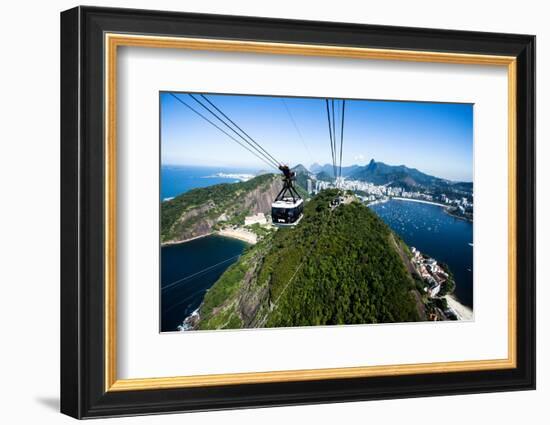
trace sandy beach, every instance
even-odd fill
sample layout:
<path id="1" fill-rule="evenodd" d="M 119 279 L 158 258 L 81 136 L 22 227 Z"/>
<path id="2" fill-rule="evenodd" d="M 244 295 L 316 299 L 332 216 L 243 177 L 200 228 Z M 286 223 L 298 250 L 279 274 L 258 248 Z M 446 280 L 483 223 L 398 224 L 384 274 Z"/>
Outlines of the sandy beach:
<path id="1" fill-rule="evenodd" d="M 444 298 L 446 299 L 449 307 L 459 316 L 459 320 L 473 320 L 473 310 L 468 307 L 462 304 L 451 295 L 446 295 Z"/>
<path id="2" fill-rule="evenodd" d="M 161 246 L 166 246 L 179 244 L 202 238 L 208 236 L 216 234 L 222 236 L 240 240 L 248 243 L 253 245 L 257 243 L 257 235 L 251 232 L 244 229 L 225 229 L 215 232 L 211 232 L 201 235 L 183 240 L 173 241 L 169 241 L 161 243 Z"/>
<path id="3" fill-rule="evenodd" d="M 241 240 L 250 244 L 257 244 L 257 236 L 256 234 L 243 229 L 224 229 L 217 232 L 220 236 L 223 236 Z"/>

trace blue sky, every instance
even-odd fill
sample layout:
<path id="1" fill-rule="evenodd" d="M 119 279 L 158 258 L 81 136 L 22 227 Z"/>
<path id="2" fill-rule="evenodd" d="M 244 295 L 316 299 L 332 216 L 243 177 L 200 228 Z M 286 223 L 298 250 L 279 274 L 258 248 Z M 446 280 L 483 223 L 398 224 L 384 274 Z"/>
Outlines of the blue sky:
<path id="1" fill-rule="evenodd" d="M 461 104 L 357 100 L 346 100 L 342 165 L 367 164 L 371 158 L 392 165 L 406 165 L 432 175 L 453 180 L 472 181 L 473 169 L 473 104 Z M 278 160 L 293 166 L 301 163 L 308 167 L 315 162 L 322 164 L 331 163 L 331 156 L 325 98 L 303 98 L 206 94 L 208 98 Z M 163 165 L 190 165 L 213 166 L 253 169 L 267 169 L 266 165 L 246 150 L 177 101 L 170 93 L 162 92 L 160 96 L 161 116 L 161 161 Z M 185 93 L 174 93 L 181 99 L 207 116 L 207 112 Z"/>

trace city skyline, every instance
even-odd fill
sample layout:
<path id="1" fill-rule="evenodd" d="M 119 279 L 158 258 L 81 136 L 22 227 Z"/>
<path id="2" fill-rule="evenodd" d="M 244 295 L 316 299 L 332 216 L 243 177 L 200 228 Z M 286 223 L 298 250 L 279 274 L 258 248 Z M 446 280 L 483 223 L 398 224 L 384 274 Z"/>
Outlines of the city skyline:
<path id="1" fill-rule="evenodd" d="M 367 165 L 371 159 L 391 165 L 405 165 L 431 175 L 455 181 L 472 181 L 473 169 L 473 104 L 437 103 L 346 99 L 346 106 L 342 166 L 357 165 Z M 331 155 L 325 98 L 309 98 L 207 94 L 208 98 L 257 141 L 280 162 L 294 166 L 302 164 L 309 168 L 314 162 L 323 165 L 331 162 Z M 196 114 L 176 99 L 175 95 L 208 117 L 207 112 L 185 93 L 161 92 L 160 97 L 161 119 L 161 165 L 191 165 L 264 170 L 267 165 Z"/>

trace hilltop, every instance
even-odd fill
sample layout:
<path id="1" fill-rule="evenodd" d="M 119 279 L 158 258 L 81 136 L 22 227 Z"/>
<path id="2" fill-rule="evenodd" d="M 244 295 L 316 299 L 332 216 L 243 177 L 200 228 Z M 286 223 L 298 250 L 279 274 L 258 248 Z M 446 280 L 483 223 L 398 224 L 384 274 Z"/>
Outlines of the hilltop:
<path id="1" fill-rule="evenodd" d="M 299 164 L 297 165 L 290 170 L 294 171 L 297 174 L 312 174 L 303 164 Z"/>
<path id="2" fill-rule="evenodd" d="M 199 329 L 228 329 L 241 328 L 401 322 L 423 320 L 425 312 L 413 279 L 406 265 L 406 247 L 380 218 L 368 208 L 356 201 L 333 209 L 328 205 L 337 192 L 332 190 L 325 190 L 306 203 L 303 220 L 295 228 L 282 228 L 266 237 L 257 244 L 247 249 L 238 262 L 229 267 L 221 277 L 207 293 L 200 308 L 200 319 L 195 327 Z"/>

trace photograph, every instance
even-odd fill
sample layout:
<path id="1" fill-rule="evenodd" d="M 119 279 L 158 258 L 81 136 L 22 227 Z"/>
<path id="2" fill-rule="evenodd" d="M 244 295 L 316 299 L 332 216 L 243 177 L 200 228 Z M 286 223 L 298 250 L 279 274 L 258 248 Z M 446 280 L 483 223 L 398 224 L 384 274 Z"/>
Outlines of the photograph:
<path id="1" fill-rule="evenodd" d="M 217 422 L 237 408 L 261 413 L 292 408 L 292 414 L 273 419 L 278 424 L 301 408 L 307 420 L 335 402 L 335 415 L 321 413 L 327 424 L 366 413 L 353 407 L 369 404 L 367 414 L 376 422 L 415 421 L 410 409 L 393 408 L 403 400 L 414 398 L 420 422 L 430 416 L 452 419 L 448 412 L 499 411 L 503 424 L 524 420 L 525 412 L 538 413 L 544 395 L 538 387 L 537 268 L 537 214 L 536 122 L 537 32 L 548 32 L 541 15 L 524 8 L 537 22 L 519 18 L 523 9 L 499 10 L 499 20 L 490 19 L 493 7 L 472 15 L 469 7 L 433 16 L 412 13 L 419 7 L 389 7 L 387 15 L 339 5 L 330 14 L 294 1 L 276 11 L 201 6 L 172 10 L 77 5 L 64 11 L 52 25 L 53 13 L 34 13 L 51 28 L 39 30 L 49 46 L 27 52 L 12 85 L 15 109 L 22 113 L 9 140 L 30 139 L 39 151 L 29 150 L 29 143 L 4 143 L 22 152 L 9 156 L 15 201 L 23 188 L 33 188 L 41 207 L 41 230 L 58 235 L 21 236 L 36 219 L 37 208 L 16 208 L 26 225 L 4 220 L 15 234 L 11 252 L 29 241 L 59 242 L 59 261 L 39 254 L 43 267 L 30 262 L 27 248 L 8 286 L 43 291 L 34 297 L 7 296 L 8 317 L 25 318 L 26 326 L 8 326 L 20 340 L 21 329 L 34 329 L 37 316 L 46 320 L 42 339 L 58 344 L 41 362 L 25 362 L 24 368 L 54 364 L 37 372 L 35 412 L 24 397 L 12 403 L 13 415 L 44 417 L 46 409 L 79 419 L 153 415 L 160 421 L 182 421 L 176 413 L 192 413 Z M 29 103 L 20 88 L 37 81 L 20 70 L 35 72 L 40 57 L 61 59 L 37 84 L 47 100 L 59 88 L 59 107 L 35 115 L 42 125 L 29 126 Z M 19 282 L 29 265 L 36 270 L 53 269 L 59 290 Z M 15 388 L 30 374 L 9 362 Z M 21 316 L 22 300 L 35 299 L 34 314 Z M 48 127 L 61 137 L 58 148 L 47 143 Z M 59 194 L 49 194 L 44 183 L 49 172 Z M 35 352 L 36 338 L 14 356 Z M 29 177 L 26 185 L 12 177 Z"/>
<path id="2" fill-rule="evenodd" d="M 360 325 L 434 321 L 473 321 L 473 222 L 474 194 L 473 171 L 473 104 L 454 103 L 177 92 L 159 92 L 160 124 L 160 332 L 343 325 Z"/>

